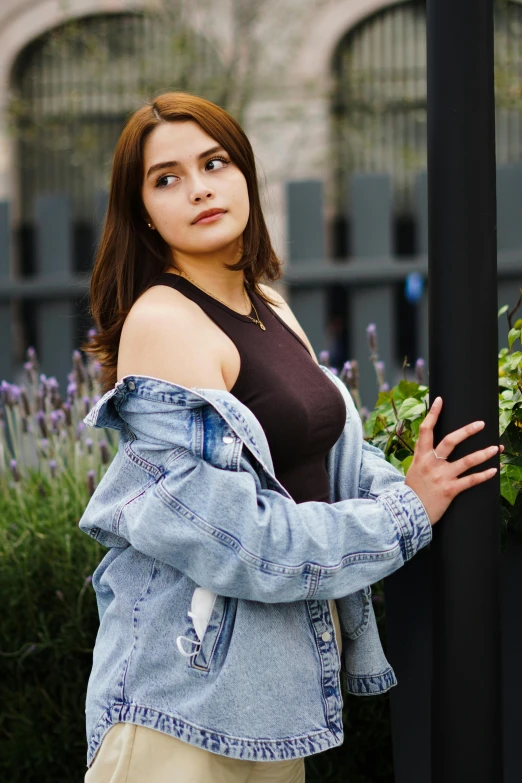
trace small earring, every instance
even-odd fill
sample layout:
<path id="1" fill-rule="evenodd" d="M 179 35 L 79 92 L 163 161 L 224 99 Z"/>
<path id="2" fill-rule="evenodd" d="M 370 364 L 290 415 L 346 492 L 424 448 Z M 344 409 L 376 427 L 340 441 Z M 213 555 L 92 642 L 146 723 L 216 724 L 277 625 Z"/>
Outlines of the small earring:
<path id="1" fill-rule="evenodd" d="M 147 224 L 150 229 L 152 230 L 153 228 L 153 226 L 151 222 L 148 222 Z"/>

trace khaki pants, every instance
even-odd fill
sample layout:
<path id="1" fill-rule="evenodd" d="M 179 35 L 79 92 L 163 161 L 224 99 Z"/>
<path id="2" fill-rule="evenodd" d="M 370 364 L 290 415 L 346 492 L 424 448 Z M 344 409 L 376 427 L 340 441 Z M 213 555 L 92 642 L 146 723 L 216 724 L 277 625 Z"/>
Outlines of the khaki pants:
<path id="1" fill-rule="evenodd" d="M 154 729 L 130 723 L 116 723 L 106 734 L 95 758 L 85 777 L 85 783 L 305 783 L 304 758 L 287 761 L 263 762 L 238 760 L 215 754 L 184 742 Z"/>
<path id="2" fill-rule="evenodd" d="M 303 758 L 288 761 L 260 762 L 233 759 L 207 751 L 179 740 L 160 731 L 139 725 L 120 722 L 111 727 L 104 738 L 93 763 L 86 774 L 84 783 L 305 783 L 305 767 Z M 338 645 L 341 650 L 341 637 L 338 616 L 334 601 L 330 601 L 330 605 L 337 635 Z"/>

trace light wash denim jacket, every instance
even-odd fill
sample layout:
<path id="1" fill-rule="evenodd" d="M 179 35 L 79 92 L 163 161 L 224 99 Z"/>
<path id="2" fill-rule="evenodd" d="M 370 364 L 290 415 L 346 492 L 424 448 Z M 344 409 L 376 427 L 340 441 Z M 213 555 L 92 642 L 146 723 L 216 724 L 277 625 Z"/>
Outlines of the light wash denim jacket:
<path id="1" fill-rule="evenodd" d="M 363 695 L 385 692 L 397 682 L 380 643 L 369 585 L 394 572 L 432 539 L 432 529 L 423 504 L 378 449 L 364 442 L 360 418 L 346 386 L 325 366 L 320 367 L 338 387 L 346 400 L 346 425 L 327 458 L 332 502 L 295 502 L 274 475 L 269 446 L 261 424 L 249 408 L 227 391 L 187 387 L 148 376 L 128 375 L 103 396 L 84 419 L 87 425 L 119 429 L 119 448 L 80 519 L 79 528 L 109 549 L 93 575 L 100 620 L 87 692 L 87 766 L 91 764 L 106 732 L 118 721 L 144 725 L 213 752 L 240 759 L 267 761 L 307 756 L 343 743 L 341 669 L 348 692 Z M 335 598 L 343 636 L 341 661 L 328 600 Z"/>

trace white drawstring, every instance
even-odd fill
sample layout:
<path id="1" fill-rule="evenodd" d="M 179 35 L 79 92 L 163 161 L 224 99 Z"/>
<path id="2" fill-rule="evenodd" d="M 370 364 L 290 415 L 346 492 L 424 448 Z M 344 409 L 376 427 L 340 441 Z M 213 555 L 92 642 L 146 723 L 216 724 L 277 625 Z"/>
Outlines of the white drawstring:
<path id="1" fill-rule="evenodd" d="M 180 635 L 176 639 L 177 648 L 182 655 L 186 657 L 191 657 L 197 654 L 201 646 L 201 642 L 192 640 L 186 636 Z M 183 647 L 181 640 L 187 641 L 190 644 L 197 648 L 192 652 L 187 652 Z"/>

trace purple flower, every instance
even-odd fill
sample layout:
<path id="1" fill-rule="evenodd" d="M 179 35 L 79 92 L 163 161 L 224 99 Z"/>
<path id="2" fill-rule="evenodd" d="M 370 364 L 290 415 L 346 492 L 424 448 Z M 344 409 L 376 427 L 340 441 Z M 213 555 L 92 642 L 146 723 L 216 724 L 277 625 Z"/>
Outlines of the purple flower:
<path id="1" fill-rule="evenodd" d="M 366 331 L 368 343 L 371 353 L 374 354 L 377 352 L 377 332 L 375 323 L 370 323 L 367 328 Z"/>
<path id="2" fill-rule="evenodd" d="M 425 385 L 425 362 L 423 358 L 418 358 L 415 365 L 415 374 L 417 382 L 421 385 Z"/>
<path id="3" fill-rule="evenodd" d="M 61 410 L 54 410 L 50 413 L 51 427 L 53 433 L 58 433 L 60 428 L 59 424 L 65 420 L 65 413 Z"/>
<path id="4" fill-rule="evenodd" d="M 10 462 L 10 467 L 13 477 L 16 482 L 19 482 L 21 477 L 18 468 L 18 464 L 16 459 L 11 459 Z"/>
<path id="5" fill-rule="evenodd" d="M 29 361 L 33 362 L 37 361 L 37 357 L 35 348 L 31 346 L 27 348 L 27 350 L 26 354 Z"/>
<path id="6" fill-rule="evenodd" d="M 322 350 L 319 354 L 319 363 L 325 365 L 323 366 L 329 367 L 330 365 L 330 354 L 328 350 Z"/>
<path id="7" fill-rule="evenodd" d="M 102 464 L 107 464 L 110 460 L 109 451 L 108 453 L 107 442 L 103 439 L 99 441 L 99 446 Z"/>
<path id="8" fill-rule="evenodd" d="M 374 362 L 374 366 L 376 373 L 379 387 L 381 391 L 386 391 L 389 389 L 384 389 L 380 388 L 385 384 L 385 363 L 380 360 Z"/>
<path id="9" fill-rule="evenodd" d="M 42 409 L 36 412 L 36 419 L 41 432 L 44 438 L 48 438 L 48 432 L 45 413 Z"/>
<path id="10" fill-rule="evenodd" d="M 88 330 L 87 335 L 88 339 L 91 340 L 97 335 L 97 331 L 96 328 L 92 328 Z"/>
<path id="11" fill-rule="evenodd" d="M 23 411 L 25 416 L 29 416 L 31 413 L 31 408 L 27 390 L 24 386 L 20 386 L 20 394 L 23 407 Z"/>
<path id="12" fill-rule="evenodd" d="M 69 402 L 65 402 L 63 403 L 62 404 L 62 409 L 64 412 L 66 425 L 71 427 L 72 423 L 71 405 Z"/>
<path id="13" fill-rule="evenodd" d="M 57 464 L 55 459 L 50 459 L 48 464 L 50 469 L 51 477 L 54 478 L 55 476 Z"/>
<path id="14" fill-rule="evenodd" d="M 49 441 L 47 438 L 43 438 L 41 439 L 40 440 L 40 448 L 45 452 L 49 445 Z"/>
<path id="15" fill-rule="evenodd" d="M 79 385 L 85 382 L 85 372 L 82 360 L 81 353 L 77 350 L 73 350 L 73 362 L 75 379 Z"/>
<path id="16" fill-rule="evenodd" d="M 370 413 L 367 407 L 362 407 L 359 413 L 361 419 L 363 423 L 369 418 Z"/>
<path id="17" fill-rule="evenodd" d="M 344 362 L 340 377 L 351 391 L 357 391 L 359 378 L 358 371 L 358 364 L 356 360 Z"/>
<path id="18" fill-rule="evenodd" d="M 26 362 L 23 366 L 30 384 L 32 385 L 35 383 L 36 379 L 35 369 L 32 362 Z"/>
<path id="19" fill-rule="evenodd" d="M 75 396 L 77 392 L 77 385 L 74 381 L 70 383 L 69 383 L 67 387 L 67 394 L 70 398 L 74 399 Z"/>
<path id="20" fill-rule="evenodd" d="M 46 395 L 44 390 L 40 388 L 40 389 L 37 390 L 36 397 L 37 404 L 38 410 L 44 411 L 45 409 L 45 401 Z"/>
<path id="21" fill-rule="evenodd" d="M 93 448 L 93 440 L 92 438 L 88 438 L 85 440 L 85 444 L 87 448 L 89 454 L 92 454 Z"/>
<path id="22" fill-rule="evenodd" d="M 89 470 L 87 473 L 87 485 L 89 496 L 93 496 L 96 486 L 96 475 L 94 470 Z"/>
<path id="23" fill-rule="evenodd" d="M 379 390 L 381 392 L 388 392 L 390 387 L 389 388 L 389 384 L 385 382 L 380 385 Z"/>

